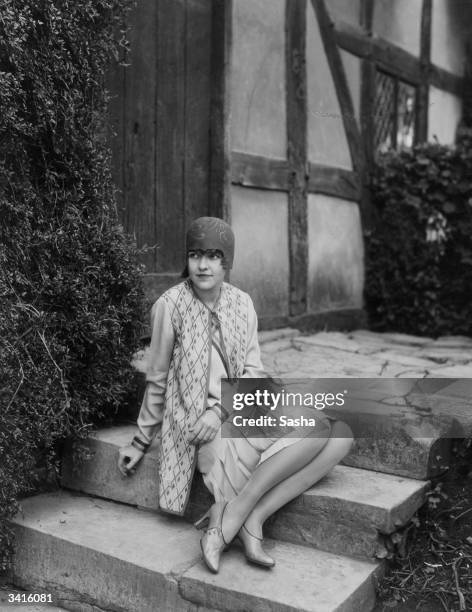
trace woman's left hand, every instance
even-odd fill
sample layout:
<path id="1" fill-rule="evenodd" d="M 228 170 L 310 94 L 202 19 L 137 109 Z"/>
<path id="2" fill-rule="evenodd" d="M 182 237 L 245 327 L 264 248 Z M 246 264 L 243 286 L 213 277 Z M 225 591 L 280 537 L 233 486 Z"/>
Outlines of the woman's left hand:
<path id="1" fill-rule="evenodd" d="M 193 445 L 202 444 L 212 441 L 215 437 L 220 425 L 220 419 L 213 410 L 206 410 L 189 431 L 190 435 L 189 443 Z"/>

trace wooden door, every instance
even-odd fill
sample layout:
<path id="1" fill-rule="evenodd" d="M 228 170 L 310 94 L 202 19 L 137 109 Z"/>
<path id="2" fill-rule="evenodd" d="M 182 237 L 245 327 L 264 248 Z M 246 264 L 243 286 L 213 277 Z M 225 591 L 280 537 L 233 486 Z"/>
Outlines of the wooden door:
<path id="1" fill-rule="evenodd" d="M 128 37 L 131 45 L 125 56 L 127 67 L 114 67 L 111 78 L 111 119 L 115 134 L 112 140 L 114 176 L 118 190 L 118 207 L 125 231 L 135 236 L 138 247 L 148 247 L 142 258 L 146 271 L 144 279 L 148 297 L 153 300 L 178 280 L 184 265 L 184 240 L 186 227 L 192 219 L 209 213 L 211 70 L 212 22 L 212 4 L 210 0 L 140 0 L 130 16 Z"/>

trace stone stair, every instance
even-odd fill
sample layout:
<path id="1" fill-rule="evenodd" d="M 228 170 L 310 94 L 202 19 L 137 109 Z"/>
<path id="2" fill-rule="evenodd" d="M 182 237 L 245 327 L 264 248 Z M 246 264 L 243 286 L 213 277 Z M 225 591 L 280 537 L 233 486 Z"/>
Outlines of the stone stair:
<path id="1" fill-rule="evenodd" d="M 198 475 L 195 479 L 187 514 L 184 520 L 157 512 L 158 441 L 153 445 L 133 477 L 122 477 L 117 468 L 117 450 L 131 439 L 136 427 L 126 424 L 96 432 L 76 450 L 68 449 L 63 459 L 62 490 L 24 499 L 21 512 L 13 521 L 18 543 L 13 579 L 19 588 L 49 590 L 57 595 L 59 606 L 78 612 L 243 611 L 370 612 L 375 604 L 375 586 L 383 571 L 383 559 L 406 530 L 412 515 L 424 503 L 431 478 L 447 468 L 451 418 L 466 431 L 472 431 L 468 390 L 453 384 L 446 399 L 441 395 L 438 406 L 416 406 L 407 414 L 398 406 L 398 419 L 384 420 L 382 408 L 372 395 L 340 416 L 365 435 L 359 436 L 349 456 L 317 485 L 280 510 L 265 526 L 267 551 L 276 559 L 276 567 L 270 571 L 247 564 L 237 543 L 223 557 L 219 574 L 211 574 L 202 562 L 198 533 L 190 523 L 212 503 Z M 446 376 L 429 354 L 424 339 L 357 332 L 347 337 L 340 334 L 318 334 L 313 337 L 302 337 L 291 329 L 282 335 L 269 332 L 260 335 L 264 361 L 275 375 L 300 378 L 313 376 L 362 377 L 401 377 Z M 425 414 L 431 429 L 424 430 Z"/>
<path id="2" fill-rule="evenodd" d="M 220 572 L 215 576 L 204 567 L 199 546 L 199 534 L 188 521 L 156 512 L 157 504 L 156 472 L 158 465 L 158 441 L 154 444 L 133 477 L 122 477 L 116 466 L 118 448 L 129 441 L 135 429 L 130 424 L 99 431 L 81 445 L 78 454 L 80 461 L 74 461 L 71 448 L 64 457 L 61 491 L 39 495 L 23 500 L 22 511 L 13 522 L 18 543 L 12 581 L 21 588 L 52 591 L 62 607 L 82 612 L 115 611 L 119 612 L 174 611 L 264 611 L 369 612 L 375 605 L 375 586 L 384 568 L 378 558 L 386 555 L 385 541 L 405 525 L 424 500 L 428 487 L 427 482 L 340 465 L 317 485 L 283 508 L 266 524 L 267 550 L 278 562 L 272 571 L 246 564 L 240 547 L 235 546 L 224 555 Z M 210 499 L 200 479 L 196 477 L 187 516 L 190 520 L 209 506 Z"/>
<path id="3" fill-rule="evenodd" d="M 319 484 L 288 504 L 272 519 L 267 522 L 265 531 L 270 537 L 298 544 L 311 546 L 327 551 L 367 559 L 384 556 L 384 539 L 405 525 L 424 500 L 427 484 L 422 481 L 340 465 L 336 467 Z M 97 432 L 81 445 L 80 454 L 85 457 L 79 469 L 74 461 L 72 451 L 68 453 L 63 464 L 62 484 L 65 488 L 127 504 L 134 504 L 144 509 L 158 510 L 158 489 L 156 478 L 159 446 L 156 442 L 145 456 L 136 475 L 132 477 L 125 477 L 117 470 L 116 463 L 119 448 L 127 444 L 137 429 L 129 424 Z M 196 473 L 187 515 L 188 520 L 194 520 L 204 512 L 212 502 L 199 474 Z"/>
<path id="4" fill-rule="evenodd" d="M 241 551 L 234 547 L 224 555 L 220 573 L 212 575 L 202 563 L 199 545 L 199 535 L 193 527 L 180 519 L 159 515 L 122 504 L 63 491 L 30 498 L 23 503 L 23 514 L 15 520 L 18 548 L 15 563 L 14 582 L 20 586 L 55 592 L 63 607 L 75 610 L 107 610 L 145 612 L 263 611 L 292 612 L 296 610 L 315 610 L 319 612 L 371 610 L 375 600 L 375 580 L 382 569 L 379 565 L 284 542 L 268 541 L 267 548 L 278 564 L 271 570 L 246 565 Z"/>
<path id="5" fill-rule="evenodd" d="M 59 606 L 78 612 L 174 612 L 261 611 L 292 612 L 370 612 L 375 604 L 375 586 L 383 571 L 382 560 L 406 531 L 412 515 L 424 502 L 429 486 L 427 480 L 443 471 L 448 465 L 449 438 L 472 435 L 469 380 L 452 380 L 441 393 L 431 396 L 432 404 L 417 403 L 405 409 L 395 397 L 386 411 L 385 401 L 370 392 L 338 416 L 349 423 L 358 436 L 349 456 L 317 485 L 280 510 L 265 526 L 267 548 L 278 564 L 269 571 L 247 564 L 237 544 L 225 553 L 219 574 L 209 573 L 200 557 L 199 534 L 190 523 L 212 503 L 199 477 L 195 478 L 186 520 L 161 514 L 157 510 L 158 441 L 153 446 L 132 478 L 121 477 L 116 465 L 118 448 L 130 440 L 136 428 L 128 424 L 98 431 L 73 452 L 70 447 L 64 455 L 61 490 L 24 499 L 21 513 L 12 521 L 18 543 L 12 579 L 19 588 L 55 593 Z M 260 333 L 263 361 L 275 376 L 294 378 L 364 378 L 385 378 L 472 377 L 471 339 L 455 338 L 428 339 L 398 334 L 377 334 L 361 330 L 348 334 L 321 332 L 309 337 L 291 329 Z M 142 371 L 146 353 L 136 357 L 135 367 Z M 134 419 L 133 408 L 125 416 Z"/>

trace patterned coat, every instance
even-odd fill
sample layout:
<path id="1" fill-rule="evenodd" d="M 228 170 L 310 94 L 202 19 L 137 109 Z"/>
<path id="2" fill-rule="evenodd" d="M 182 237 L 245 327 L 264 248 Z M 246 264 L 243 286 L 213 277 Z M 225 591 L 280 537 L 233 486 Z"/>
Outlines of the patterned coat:
<path id="1" fill-rule="evenodd" d="M 212 316 L 218 319 L 226 351 L 231 377 L 242 377 L 246 358 L 248 319 L 250 296 L 229 284 L 223 283 L 220 297 L 213 313 L 195 294 L 189 280 L 169 289 L 162 297 L 170 310 L 175 339 L 167 379 L 161 437 L 159 504 L 162 509 L 173 514 L 182 515 L 187 505 L 196 461 L 196 446 L 188 444 L 189 430 L 206 409 L 211 355 L 211 322 Z"/>

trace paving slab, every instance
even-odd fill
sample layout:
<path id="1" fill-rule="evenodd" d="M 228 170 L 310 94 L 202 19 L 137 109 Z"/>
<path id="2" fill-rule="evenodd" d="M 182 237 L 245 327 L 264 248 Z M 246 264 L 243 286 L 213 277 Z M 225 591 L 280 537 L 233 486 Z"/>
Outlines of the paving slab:
<path id="1" fill-rule="evenodd" d="M 465 336 L 457 335 L 455 336 L 443 336 L 438 338 L 431 343 L 431 346 L 441 347 L 445 347 L 452 348 L 450 347 L 459 348 L 472 349 L 472 338 Z"/>
<path id="2" fill-rule="evenodd" d="M 436 339 L 405 334 L 372 332 L 368 330 L 357 330 L 350 332 L 325 332 L 297 337 L 292 340 L 292 347 L 273 354 L 262 354 L 268 372 L 276 376 L 296 378 L 433 378 L 472 379 L 472 339 L 464 336 L 446 336 Z M 438 441 L 433 439 L 426 443 L 408 439 L 407 435 L 390 437 L 382 441 L 357 441 L 350 455 L 345 461 L 349 465 L 406 475 L 410 465 L 412 477 L 427 478 L 440 473 L 449 453 L 447 440 Z M 457 402 L 442 401 L 442 405 L 430 406 L 429 414 L 447 418 L 454 422 L 449 429 L 449 434 L 454 431 L 458 437 L 471 436 L 471 421 L 472 405 L 466 403 L 472 396 L 471 392 L 461 397 L 457 396 Z M 424 438 L 418 428 L 409 426 L 410 436 Z M 426 406 L 419 406 L 418 413 L 426 414 Z M 377 436 L 381 433 L 373 430 L 366 437 Z M 430 428 L 433 435 L 435 428 Z"/>
<path id="3" fill-rule="evenodd" d="M 434 364 L 438 363 L 441 364 L 449 362 L 456 364 L 464 364 L 472 361 L 472 352 L 470 348 L 466 350 L 455 347 L 443 347 L 427 346 L 414 352 L 416 357 L 429 360 Z"/>
<path id="4" fill-rule="evenodd" d="M 294 337 L 300 336 L 300 331 L 296 329 L 292 328 L 281 328 L 279 329 L 263 331 L 260 331 L 258 335 L 260 345 L 261 345 L 278 340 L 296 338 Z"/>
<path id="5" fill-rule="evenodd" d="M 457 378 L 472 378 L 472 363 L 464 365 L 450 365 L 438 366 L 430 369 L 429 376 L 434 377 Z"/>
<path id="6" fill-rule="evenodd" d="M 277 339 L 266 343 L 261 346 L 265 354 L 271 354 L 278 353 L 285 350 L 289 349 L 293 347 L 293 338 L 288 337 L 288 338 Z"/>
<path id="7" fill-rule="evenodd" d="M 262 346 L 262 361 L 267 371 L 276 376 L 296 378 L 318 378 L 353 377 L 358 378 L 379 376 L 384 362 L 380 359 L 372 359 L 370 356 L 342 351 L 329 347 L 313 345 L 308 348 L 306 342 L 299 342 L 297 337 L 293 342 L 293 347 L 275 354 L 266 353 Z"/>
<path id="8" fill-rule="evenodd" d="M 339 332 L 319 332 L 319 333 L 307 336 L 299 336 L 295 339 L 297 344 L 303 344 L 328 347 L 348 352 L 356 353 L 362 348 L 363 344 L 349 337 L 345 333 Z M 376 350 L 378 349 L 377 343 L 375 346 Z"/>
<path id="9" fill-rule="evenodd" d="M 388 332 L 384 332 L 377 335 L 383 340 L 390 343 L 403 345 L 406 346 L 423 346 L 432 340 L 431 338 L 423 336 L 419 336 L 408 334 Z M 360 334 L 360 331 L 356 333 Z"/>
<path id="10" fill-rule="evenodd" d="M 18 544 L 14 564 L 14 583 L 22 587 L 50 590 L 68 601 L 77 600 L 109 610 L 135 612 L 215 610 L 229 611 L 256 610 L 279 611 L 354 612 L 371 610 L 375 600 L 375 583 L 382 570 L 382 565 L 347 558 L 288 543 L 268 541 L 267 548 L 277 561 L 276 567 L 270 571 L 247 564 L 240 549 L 236 546 L 223 556 L 220 573 L 214 576 L 204 566 L 199 548 L 199 533 L 179 518 L 166 517 L 107 501 L 60 492 L 32 497 L 22 502 L 23 512 L 12 521 Z"/>
<path id="11" fill-rule="evenodd" d="M 349 554 L 356 557 L 373 558 L 378 552 L 380 544 L 379 533 L 390 533 L 407 523 L 424 501 L 427 483 L 345 466 L 337 466 L 319 483 L 282 509 L 267 524 L 266 533 L 274 538 L 316 547 L 328 551 Z M 158 486 L 157 482 L 158 442 L 144 458 L 136 474 L 131 477 L 123 477 L 116 466 L 119 447 L 127 444 L 136 431 L 134 426 L 122 426 L 97 432 L 89 441 L 91 460 L 78 466 L 78 470 L 72 470 L 73 461 L 70 454 L 65 457 L 62 479 L 62 485 L 73 490 L 154 510 L 158 509 Z M 211 496 L 205 488 L 200 477 L 196 475 L 188 509 L 188 518 L 193 521 L 211 505 Z"/>
<path id="12" fill-rule="evenodd" d="M 416 368 L 420 368 L 427 369 L 435 365 L 428 360 L 429 359 L 419 357 L 414 354 L 406 354 L 394 349 L 390 349 L 371 356 L 380 359 L 385 362 L 388 362 Z M 383 374 L 384 378 L 385 374 Z"/>

